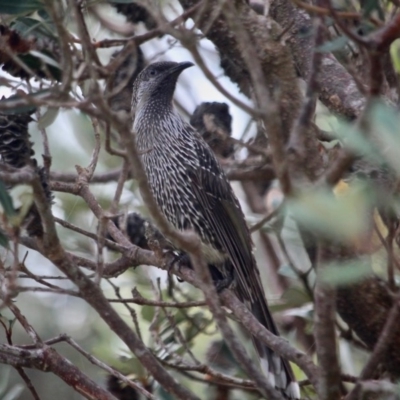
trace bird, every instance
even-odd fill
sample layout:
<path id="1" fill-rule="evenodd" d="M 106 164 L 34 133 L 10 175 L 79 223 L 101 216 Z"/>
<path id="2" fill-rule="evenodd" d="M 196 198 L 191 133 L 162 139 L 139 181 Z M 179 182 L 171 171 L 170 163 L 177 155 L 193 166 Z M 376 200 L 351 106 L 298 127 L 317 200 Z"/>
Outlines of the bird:
<path id="1" fill-rule="evenodd" d="M 208 265 L 216 267 L 227 284 L 233 281 L 230 286 L 236 295 L 249 309 L 259 322 L 275 335 L 279 335 L 277 327 L 269 311 L 259 272 L 253 253 L 252 239 L 239 202 L 226 176 L 215 155 L 199 133 L 178 113 L 173 104 L 173 99 L 178 77 L 186 69 L 195 65 L 190 62 L 161 62 L 151 63 L 140 73 L 133 84 L 132 101 L 132 118 L 135 141 L 151 191 L 161 212 L 173 227 L 179 231 L 194 230 L 200 238 L 202 256 Z M 289 362 L 272 351 L 269 347 L 252 337 L 253 344 L 260 358 L 260 366 L 268 381 L 288 399 L 300 399 L 300 391 Z"/>

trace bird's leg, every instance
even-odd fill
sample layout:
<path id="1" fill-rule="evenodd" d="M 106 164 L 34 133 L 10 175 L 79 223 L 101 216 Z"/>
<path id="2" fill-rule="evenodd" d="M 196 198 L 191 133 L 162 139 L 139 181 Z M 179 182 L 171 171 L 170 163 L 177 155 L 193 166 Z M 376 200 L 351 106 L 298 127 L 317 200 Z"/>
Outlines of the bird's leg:
<path id="1" fill-rule="evenodd" d="M 208 265 L 213 282 L 218 293 L 227 288 L 230 287 L 234 280 L 233 269 L 228 267 L 224 270 L 229 272 L 225 275 L 221 273 L 219 268 L 213 265 L 209 264 Z M 193 269 L 190 258 L 188 254 L 177 250 L 165 250 L 167 254 L 172 256 L 170 260 L 166 264 L 167 270 L 169 274 L 176 263 L 178 266 L 178 272 L 182 266 Z M 183 281 L 178 277 L 179 282 Z"/>
<path id="2" fill-rule="evenodd" d="M 166 268 L 168 272 L 169 274 L 176 263 L 178 266 L 178 271 L 180 271 L 181 267 L 184 266 L 192 269 L 190 258 L 188 254 L 177 250 L 171 250 L 169 249 L 164 251 L 165 254 L 170 256 L 170 261 L 169 259 L 166 263 Z M 178 281 L 182 282 L 183 280 L 178 277 Z"/>
<path id="3" fill-rule="evenodd" d="M 212 279 L 216 289 L 219 294 L 221 291 L 230 287 L 234 281 L 233 269 L 232 268 L 228 268 L 226 269 L 224 274 L 222 274 L 219 268 L 213 265 L 209 265 L 209 268 Z"/>
<path id="4" fill-rule="evenodd" d="M 231 275 L 230 277 L 226 277 L 218 281 L 214 281 L 215 286 L 217 293 L 221 293 L 224 289 L 228 289 L 231 285 L 233 283 L 234 279 Z"/>

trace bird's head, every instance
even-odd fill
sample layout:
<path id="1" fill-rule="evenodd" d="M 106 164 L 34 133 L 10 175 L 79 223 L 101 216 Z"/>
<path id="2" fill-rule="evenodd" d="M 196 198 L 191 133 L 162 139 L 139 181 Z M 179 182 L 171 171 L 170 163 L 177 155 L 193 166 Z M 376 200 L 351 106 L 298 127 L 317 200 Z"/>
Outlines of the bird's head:
<path id="1" fill-rule="evenodd" d="M 190 62 L 183 62 L 179 63 L 173 62 L 157 62 L 149 65 L 139 74 L 135 81 L 133 86 L 132 109 L 134 113 L 149 102 L 153 101 L 156 103 L 171 103 L 173 96 L 177 80 L 181 72 L 185 69 L 195 65 Z"/>

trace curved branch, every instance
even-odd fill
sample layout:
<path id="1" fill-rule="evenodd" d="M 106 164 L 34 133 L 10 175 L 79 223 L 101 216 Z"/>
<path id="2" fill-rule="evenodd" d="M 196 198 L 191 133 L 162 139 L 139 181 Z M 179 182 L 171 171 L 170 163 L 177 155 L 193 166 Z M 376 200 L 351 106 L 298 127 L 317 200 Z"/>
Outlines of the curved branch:
<path id="1" fill-rule="evenodd" d="M 69 360 L 63 357 L 53 349 L 46 345 L 38 349 L 29 350 L 5 344 L 0 344 L 0 363 L 7 364 L 17 368 L 29 368 L 39 370 L 45 372 L 52 372 L 88 400 L 116 400 L 116 398 L 107 391 L 101 387 L 87 376 L 78 368 L 72 364 Z"/>

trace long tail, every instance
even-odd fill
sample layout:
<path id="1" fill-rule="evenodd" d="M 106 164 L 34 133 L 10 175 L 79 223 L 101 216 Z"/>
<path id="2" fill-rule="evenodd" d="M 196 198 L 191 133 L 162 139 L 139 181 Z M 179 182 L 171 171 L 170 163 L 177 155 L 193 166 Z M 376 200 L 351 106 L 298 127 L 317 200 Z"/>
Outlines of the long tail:
<path id="1" fill-rule="evenodd" d="M 299 386 L 295 379 L 293 372 L 289 363 L 287 360 L 279 356 L 268 347 L 252 335 L 252 340 L 255 347 L 260 358 L 261 367 L 271 385 L 272 385 L 282 393 L 285 398 L 292 400 L 300 399 L 300 391 Z M 280 336 L 277 328 L 268 308 L 262 289 L 256 294 L 248 305 L 253 315 L 257 318 L 259 322 L 275 335 Z"/>

